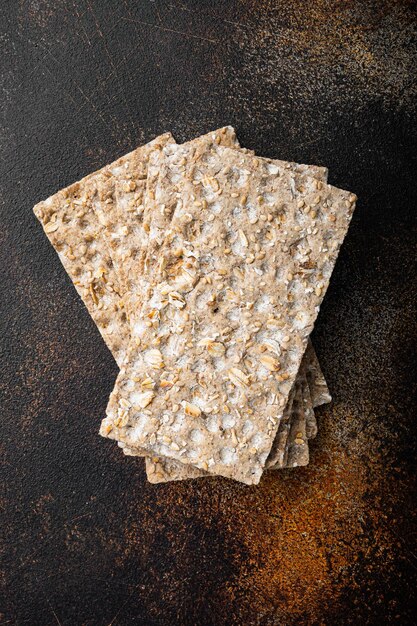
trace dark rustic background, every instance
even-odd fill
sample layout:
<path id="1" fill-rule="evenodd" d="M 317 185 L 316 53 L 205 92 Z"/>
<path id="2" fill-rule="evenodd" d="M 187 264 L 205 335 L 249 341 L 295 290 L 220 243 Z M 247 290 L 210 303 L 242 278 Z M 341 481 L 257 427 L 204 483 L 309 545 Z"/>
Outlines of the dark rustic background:
<path id="1" fill-rule="evenodd" d="M 1 87 L 1 290 L 2 498 L 3 504 L 1 625 L 276 626 L 296 624 L 412 624 L 416 559 L 413 509 L 415 423 L 413 357 L 416 346 L 415 316 L 416 108 L 416 6 L 414 2 L 357 0 L 221 1 L 171 0 L 3 0 L 0 5 Z M 267 474 L 258 487 L 249 488 L 220 478 L 150 487 L 141 460 L 124 457 L 114 443 L 99 438 L 98 429 L 117 368 L 31 211 L 34 203 L 164 131 L 171 130 L 180 142 L 225 124 L 233 124 L 243 145 L 265 155 L 329 166 L 331 182 L 355 192 L 360 200 L 314 332 L 315 344 L 335 402 L 317 413 L 321 432 L 313 443 L 310 467 Z"/>

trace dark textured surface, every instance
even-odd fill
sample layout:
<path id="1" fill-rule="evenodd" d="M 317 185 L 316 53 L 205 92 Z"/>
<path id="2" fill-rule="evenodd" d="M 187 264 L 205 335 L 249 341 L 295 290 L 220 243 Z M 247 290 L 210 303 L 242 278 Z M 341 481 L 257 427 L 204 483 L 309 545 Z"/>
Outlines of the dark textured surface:
<path id="1" fill-rule="evenodd" d="M 59 625 L 163 625 L 412 624 L 416 564 L 414 511 L 415 379 L 416 223 L 415 112 L 417 52 L 415 3 L 404 1 L 203 1 L 3 0 L 0 6 L 1 88 L 1 354 L 2 550 L 1 624 Z M 96 434 L 117 369 L 32 213 L 34 203 L 159 133 L 171 129 L 179 142 L 229 122 L 236 127 L 241 144 L 264 155 L 328 165 L 331 182 L 356 192 L 360 201 L 315 329 L 315 344 L 335 402 L 318 413 L 320 429 L 309 468 L 271 473 L 252 489 L 221 479 L 157 486 L 147 485 L 142 460 L 124 457 L 114 444 Z"/>

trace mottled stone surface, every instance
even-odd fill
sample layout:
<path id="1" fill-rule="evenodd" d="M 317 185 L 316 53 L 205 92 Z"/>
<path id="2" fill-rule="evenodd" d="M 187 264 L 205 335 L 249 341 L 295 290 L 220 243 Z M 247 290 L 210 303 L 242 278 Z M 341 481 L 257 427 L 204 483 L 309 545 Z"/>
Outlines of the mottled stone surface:
<path id="1" fill-rule="evenodd" d="M 416 4 L 405 0 L 313 2 L 195 1 L 7 0 L 0 5 L 1 89 L 0 116 L 1 196 L 1 340 L 0 361 L 2 488 L 1 624 L 187 626 L 322 624 L 413 624 L 413 596 L 417 566 L 414 517 L 415 383 L 413 360 L 416 349 L 415 184 Z M 335 402 L 318 411 L 319 429 L 308 468 L 270 473 L 254 488 L 218 478 L 157 486 L 147 484 L 142 460 L 124 457 L 114 443 L 102 440 L 97 433 L 117 368 L 31 211 L 33 204 L 167 129 L 182 141 L 230 122 L 243 145 L 267 156 L 327 165 L 332 183 L 355 192 L 360 199 L 314 333 L 314 342 Z"/>

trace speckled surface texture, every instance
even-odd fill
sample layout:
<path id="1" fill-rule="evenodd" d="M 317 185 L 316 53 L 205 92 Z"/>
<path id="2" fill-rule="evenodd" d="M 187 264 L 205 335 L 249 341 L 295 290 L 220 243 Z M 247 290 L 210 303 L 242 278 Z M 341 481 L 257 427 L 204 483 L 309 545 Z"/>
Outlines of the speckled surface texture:
<path id="1" fill-rule="evenodd" d="M 414 495 L 415 406 L 416 226 L 416 7 L 412 1 L 281 2 L 245 0 L 201 1 L 6 0 L 0 5 L 1 93 L 0 105 L 1 205 L 0 251 L 1 259 L 1 495 L 2 503 L 0 624 L 187 626 L 326 624 L 413 624 L 416 558 Z M 147 484 L 142 459 L 126 458 L 113 442 L 106 442 L 96 434 L 118 369 L 31 210 L 38 201 L 168 129 L 179 142 L 225 124 L 234 125 L 242 145 L 267 156 L 329 166 L 329 182 L 357 193 L 360 200 L 314 332 L 314 343 L 335 402 L 317 411 L 320 432 L 311 445 L 311 463 L 307 468 L 269 473 L 256 488 L 217 478 L 156 486 Z"/>

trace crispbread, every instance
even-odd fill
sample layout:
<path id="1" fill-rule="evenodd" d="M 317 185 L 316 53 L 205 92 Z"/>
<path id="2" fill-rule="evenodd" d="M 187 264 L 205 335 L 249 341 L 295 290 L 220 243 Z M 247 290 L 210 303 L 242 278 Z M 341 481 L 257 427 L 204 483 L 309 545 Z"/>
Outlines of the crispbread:
<path id="1" fill-rule="evenodd" d="M 306 422 L 304 414 L 303 397 L 303 381 L 297 380 L 292 409 L 292 413 L 293 417 L 289 437 L 289 445 L 286 447 L 284 463 L 285 467 L 289 467 L 304 466 L 308 464 L 309 460 L 309 451 L 306 430 Z"/>
<path id="2" fill-rule="evenodd" d="M 312 439 L 316 437 L 318 430 L 317 422 L 314 410 L 314 407 L 310 390 L 309 384 L 306 375 L 303 381 L 303 389 L 302 387 L 303 395 L 303 412 L 306 425 L 306 435 L 307 439 Z"/>
<path id="3" fill-rule="evenodd" d="M 330 403 L 332 399 L 316 353 L 311 342 L 308 342 L 307 349 L 307 379 L 312 399 L 313 406 L 317 407 L 321 405 Z"/>
<path id="4" fill-rule="evenodd" d="M 120 209 L 116 201 L 116 183 L 119 176 L 124 183 L 129 174 L 134 170 L 145 176 L 144 187 L 146 180 L 146 170 L 150 152 L 157 149 L 166 142 L 173 141 L 171 134 L 167 133 L 125 155 L 108 165 L 64 189 L 34 207 L 35 214 L 41 222 L 48 237 L 94 321 L 118 364 L 122 363 L 130 336 L 128 324 L 126 320 L 126 283 L 121 248 L 121 239 L 125 233 L 119 221 L 119 229 L 113 227 L 118 219 L 122 219 L 132 228 L 132 219 L 129 214 L 123 215 L 124 208 Z M 138 192 L 140 196 L 141 189 L 138 182 Z"/>
<path id="5" fill-rule="evenodd" d="M 352 194 L 321 183 L 316 179 L 282 170 L 269 160 L 256 158 L 225 148 L 217 148 L 223 153 L 221 162 L 210 163 L 210 151 L 204 152 L 188 167 L 195 151 L 183 146 L 167 146 L 159 180 L 164 182 L 169 172 L 178 174 L 183 204 L 163 185 L 166 206 L 175 207 L 172 231 L 159 255 L 161 262 L 152 299 L 142 310 L 143 333 L 141 350 L 132 341 L 129 358 L 121 371 L 108 408 L 108 418 L 103 420 L 101 433 L 134 446 L 143 445 L 151 452 L 249 483 L 258 482 L 284 408 L 341 243 L 347 230 L 356 197 Z M 267 339 L 275 342 L 285 376 L 273 375 L 270 371 L 275 363 L 272 353 L 260 360 L 258 346 Z M 224 394 L 236 421 L 234 428 L 218 431 L 218 421 Z M 215 328 L 221 328 L 220 336 L 205 347 L 198 345 Z M 217 355 L 219 342 L 225 344 L 227 352 L 212 363 L 208 347 Z M 215 394 L 202 398 L 197 395 L 202 383 L 208 383 Z M 290 295 L 290 307 L 281 307 L 281 318 L 273 318 L 278 302 L 287 302 Z M 145 391 L 139 385 L 152 375 L 156 386 Z M 251 306 L 250 322 L 238 305 Z M 168 334 L 155 340 L 155 326 Z M 224 283 L 240 292 L 235 296 L 223 288 Z M 174 380 L 171 388 L 159 384 L 170 377 Z M 181 402 L 184 410 L 179 412 L 172 408 Z M 232 254 L 222 254 L 228 245 Z M 192 310 L 192 321 L 185 317 Z"/>
<path id="6" fill-rule="evenodd" d="M 160 458 L 156 457 L 146 457 L 146 469 L 148 480 L 153 483 L 158 483 L 211 476 L 208 472 L 189 465 L 185 465 L 167 457 Z M 269 469 L 276 469 L 284 467 L 284 461 L 287 438 L 290 429 L 292 418 L 293 390 L 291 391 L 289 397 L 280 425 L 273 444 L 274 456 L 275 465 L 270 464 Z M 127 446 L 122 446 L 125 454 L 129 456 L 142 456 L 135 449 Z"/>
<path id="7" fill-rule="evenodd" d="M 159 173 L 159 163 L 161 155 L 155 151 L 151 156 L 148 169 L 147 190 L 147 200 L 145 206 L 143 223 L 144 227 L 141 235 L 142 249 L 147 252 L 147 261 L 144 265 L 145 274 L 151 275 L 159 248 L 162 242 L 171 219 L 172 213 L 164 203 L 159 203 L 155 191 L 155 187 Z M 193 468 L 189 473 L 187 467 L 170 459 L 159 460 L 155 457 L 151 460 L 147 459 L 146 464 L 148 474 L 157 475 L 160 481 L 165 480 L 177 480 L 204 475 L 204 471 Z M 234 129 L 230 127 L 226 127 L 192 141 L 196 148 L 194 157 L 197 161 L 200 150 L 207 150 L 207 144 L 211 142 L 214 153 L 217 145 L 234 145 L 237 149 L 239 146 Z M 274 162 L 278 167 L 288 169 L 300 173 L 308 173 L 323 181 L 327 181 L 327 168 L 316 166 L 311 166 L 276 160 Z M 141 457 L 142 453 L 125 445 L 124 450 L 125 454 Z M 143 299 L 144 282 L 142 282 L 142 289 L 137 280 L 136 289 L 140 295 L 138 299 Z M 278 441 L 282 441 L 285 448 L 286 437 L 282 437 L 285 433 L 277 432 Z M 146 248 L 147 234 L 150 245 Z M 282 427 L 289 430 L 289 423 Z M 171 181 L 175 187 L 175 175 Z M 132 239 L 132 245 L 139 245 Z M 284 447 L 280 456 L 284 456 Z M 291 413 L 288 413 L 288 422 Z M 308 397 L 308 389 L 305 393 Z"/>
<path id="8" fill-rule="evenodd" d="M 92 208 L 93 199 L 108 185 L 107 167 L 64 189 L 34 207 L 35 214 L 40 221 L 48 238 L 55 249 L 63 265 L 116 361 L 120 365 L 124 358 L 129 338 L 128 326 L 122 296 L 122 289 L 108 250 L 103 239 L 102 228 Z"/>

